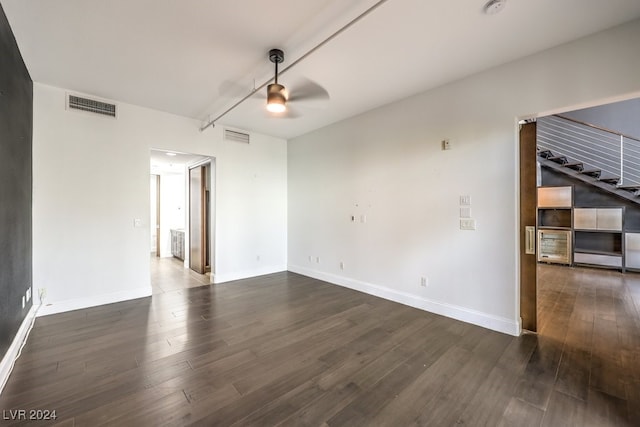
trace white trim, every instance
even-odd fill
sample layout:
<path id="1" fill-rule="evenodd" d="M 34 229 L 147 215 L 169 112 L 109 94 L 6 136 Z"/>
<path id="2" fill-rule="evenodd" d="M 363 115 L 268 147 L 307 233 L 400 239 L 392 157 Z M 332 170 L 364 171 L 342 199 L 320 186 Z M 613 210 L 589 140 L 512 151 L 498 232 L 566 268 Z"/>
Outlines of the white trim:
<path id="1" fill-rule="evenodd" d="M 385 299 L 433 313 L 465 322 L 510 335 L 517 336 L 521 333 L 519 323 L 515 320 L 492 315 L 475 310 L 442 302 L 431 300 L 385 287 L 364 282 L 295 265 L 289 265 L 289 271 L 311 277 Z"/>
<path id="2" fill-rule="evenodd" d="M 50 303 L 42 306 L 38 312 L 37 317 L 48 315 L 108 304 L 125 301 L 140 298 L 152 296 L 152 287 L 148 287 L 138 288 L 130 290 L 105 294 Z"/>
<path id="3" fill-rule="evenodd" d="M 4 387 L 8 381 L 14 363 L 24 342 L 27 340 L 31 325 L 35 317 L 38 310 L 36 305 L 33 304 L 22 323 L 14 339 L 0 363 L 0 395 Z"/>
<path id="4" fill-rule="evenodd" d="M 287 267 L 283 265 L 277 266 L 263 267 L 256 269 L 252 270 L 248 270 L 230 273 L 222 274 L 218 274 L 212 275 L 213 281 L 212 283 L 217 284 L 259 276 L 269 274 L 277 273 L 287 271 Z"/>

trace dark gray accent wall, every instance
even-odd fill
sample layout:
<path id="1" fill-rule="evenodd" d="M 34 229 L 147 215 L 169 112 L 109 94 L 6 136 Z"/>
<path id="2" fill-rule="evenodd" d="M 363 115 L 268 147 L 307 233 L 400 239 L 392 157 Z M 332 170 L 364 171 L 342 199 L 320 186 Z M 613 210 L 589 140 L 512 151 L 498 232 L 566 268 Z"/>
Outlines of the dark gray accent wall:
<path id="1" fill-rule="evenodd" d="M 574 203 L 575 207 L 625 207 L 624 224 L 625 231 L 640 231 L 640 205 L 626 199 L 605 191 L 562 173 L 549 168 L 541 167 L 541 182 L 543 186 L 559 186 L 574 185 Z"/>
<path id="2" fill-rule="evenodd" d="M 630 100 L 603 105 L 585 109 L 578 110 L 560 114 L 583 122 L 584 122 L 609 129 L 635 138 L 640 139 L 640 98 L 636 98 Z"/>
<path id="3" fill-rule="evenodd" d="M 0 358 L 5 355 L 26 315 L 31 307 L 33 299 L 22 309 L 22 297 L 32 284 L 32 159 L 33 83 L 25 66 L 4 11 L 0 5 Z"/>

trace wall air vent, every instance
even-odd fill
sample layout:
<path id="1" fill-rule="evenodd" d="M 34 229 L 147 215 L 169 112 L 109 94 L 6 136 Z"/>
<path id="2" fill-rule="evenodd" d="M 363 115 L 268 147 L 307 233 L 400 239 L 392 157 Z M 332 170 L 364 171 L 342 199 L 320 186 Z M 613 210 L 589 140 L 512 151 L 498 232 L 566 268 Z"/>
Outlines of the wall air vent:
<path id="1" fill-rule="evenodd" d="M 250 135 L 247 133 L 245 133 L 228 129 L 224 129 L 224 140 L 245 143 L 250 143 Z"/>
<path id="2" fill-rule="evenodd" d="M 116 105 L 92 99 L 82 97 L 70 94 L 68 95 L 67 104 L 68 109 L 88 112 L 116 118 Z"/>

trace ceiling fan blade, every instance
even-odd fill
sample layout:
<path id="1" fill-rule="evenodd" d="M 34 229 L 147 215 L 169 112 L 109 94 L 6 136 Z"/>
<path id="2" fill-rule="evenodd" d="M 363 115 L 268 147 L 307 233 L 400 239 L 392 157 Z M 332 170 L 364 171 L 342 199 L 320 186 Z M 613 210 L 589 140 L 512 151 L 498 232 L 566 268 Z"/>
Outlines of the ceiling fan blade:
<path id="1" fill-rule="evenodd" d="M 291 88 L 289 98 L 288 96 L 288 102 L 308 101 L 322 101 L 329 100 L 330 98 L 328 91 L 320 85 L 309 79 L 305 79 L 302 83 L 298 84 Z"/>

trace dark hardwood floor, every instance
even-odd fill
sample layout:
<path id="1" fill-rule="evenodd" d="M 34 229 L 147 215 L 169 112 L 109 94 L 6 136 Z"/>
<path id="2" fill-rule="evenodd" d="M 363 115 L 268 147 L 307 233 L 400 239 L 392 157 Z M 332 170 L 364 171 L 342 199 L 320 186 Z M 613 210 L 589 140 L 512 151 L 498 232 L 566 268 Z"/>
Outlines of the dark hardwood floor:
<path id="1" fill-rule="evenodd" d="M 1 424 L 80 426 L 248 425 L 265 426 L 412 426 L 611 426 L 640 425 L 640 275 L 593 269 L 539 266 L 540 334 L 515 338 L 291 273 L 280 273 L 221 285 L 179 288 L 142 299 L 39 318 L 0 400 L 4 418 L 10 418 L 11 410 L 56 410 L 56 422 L 31 422 L 3 419 Z"/>

